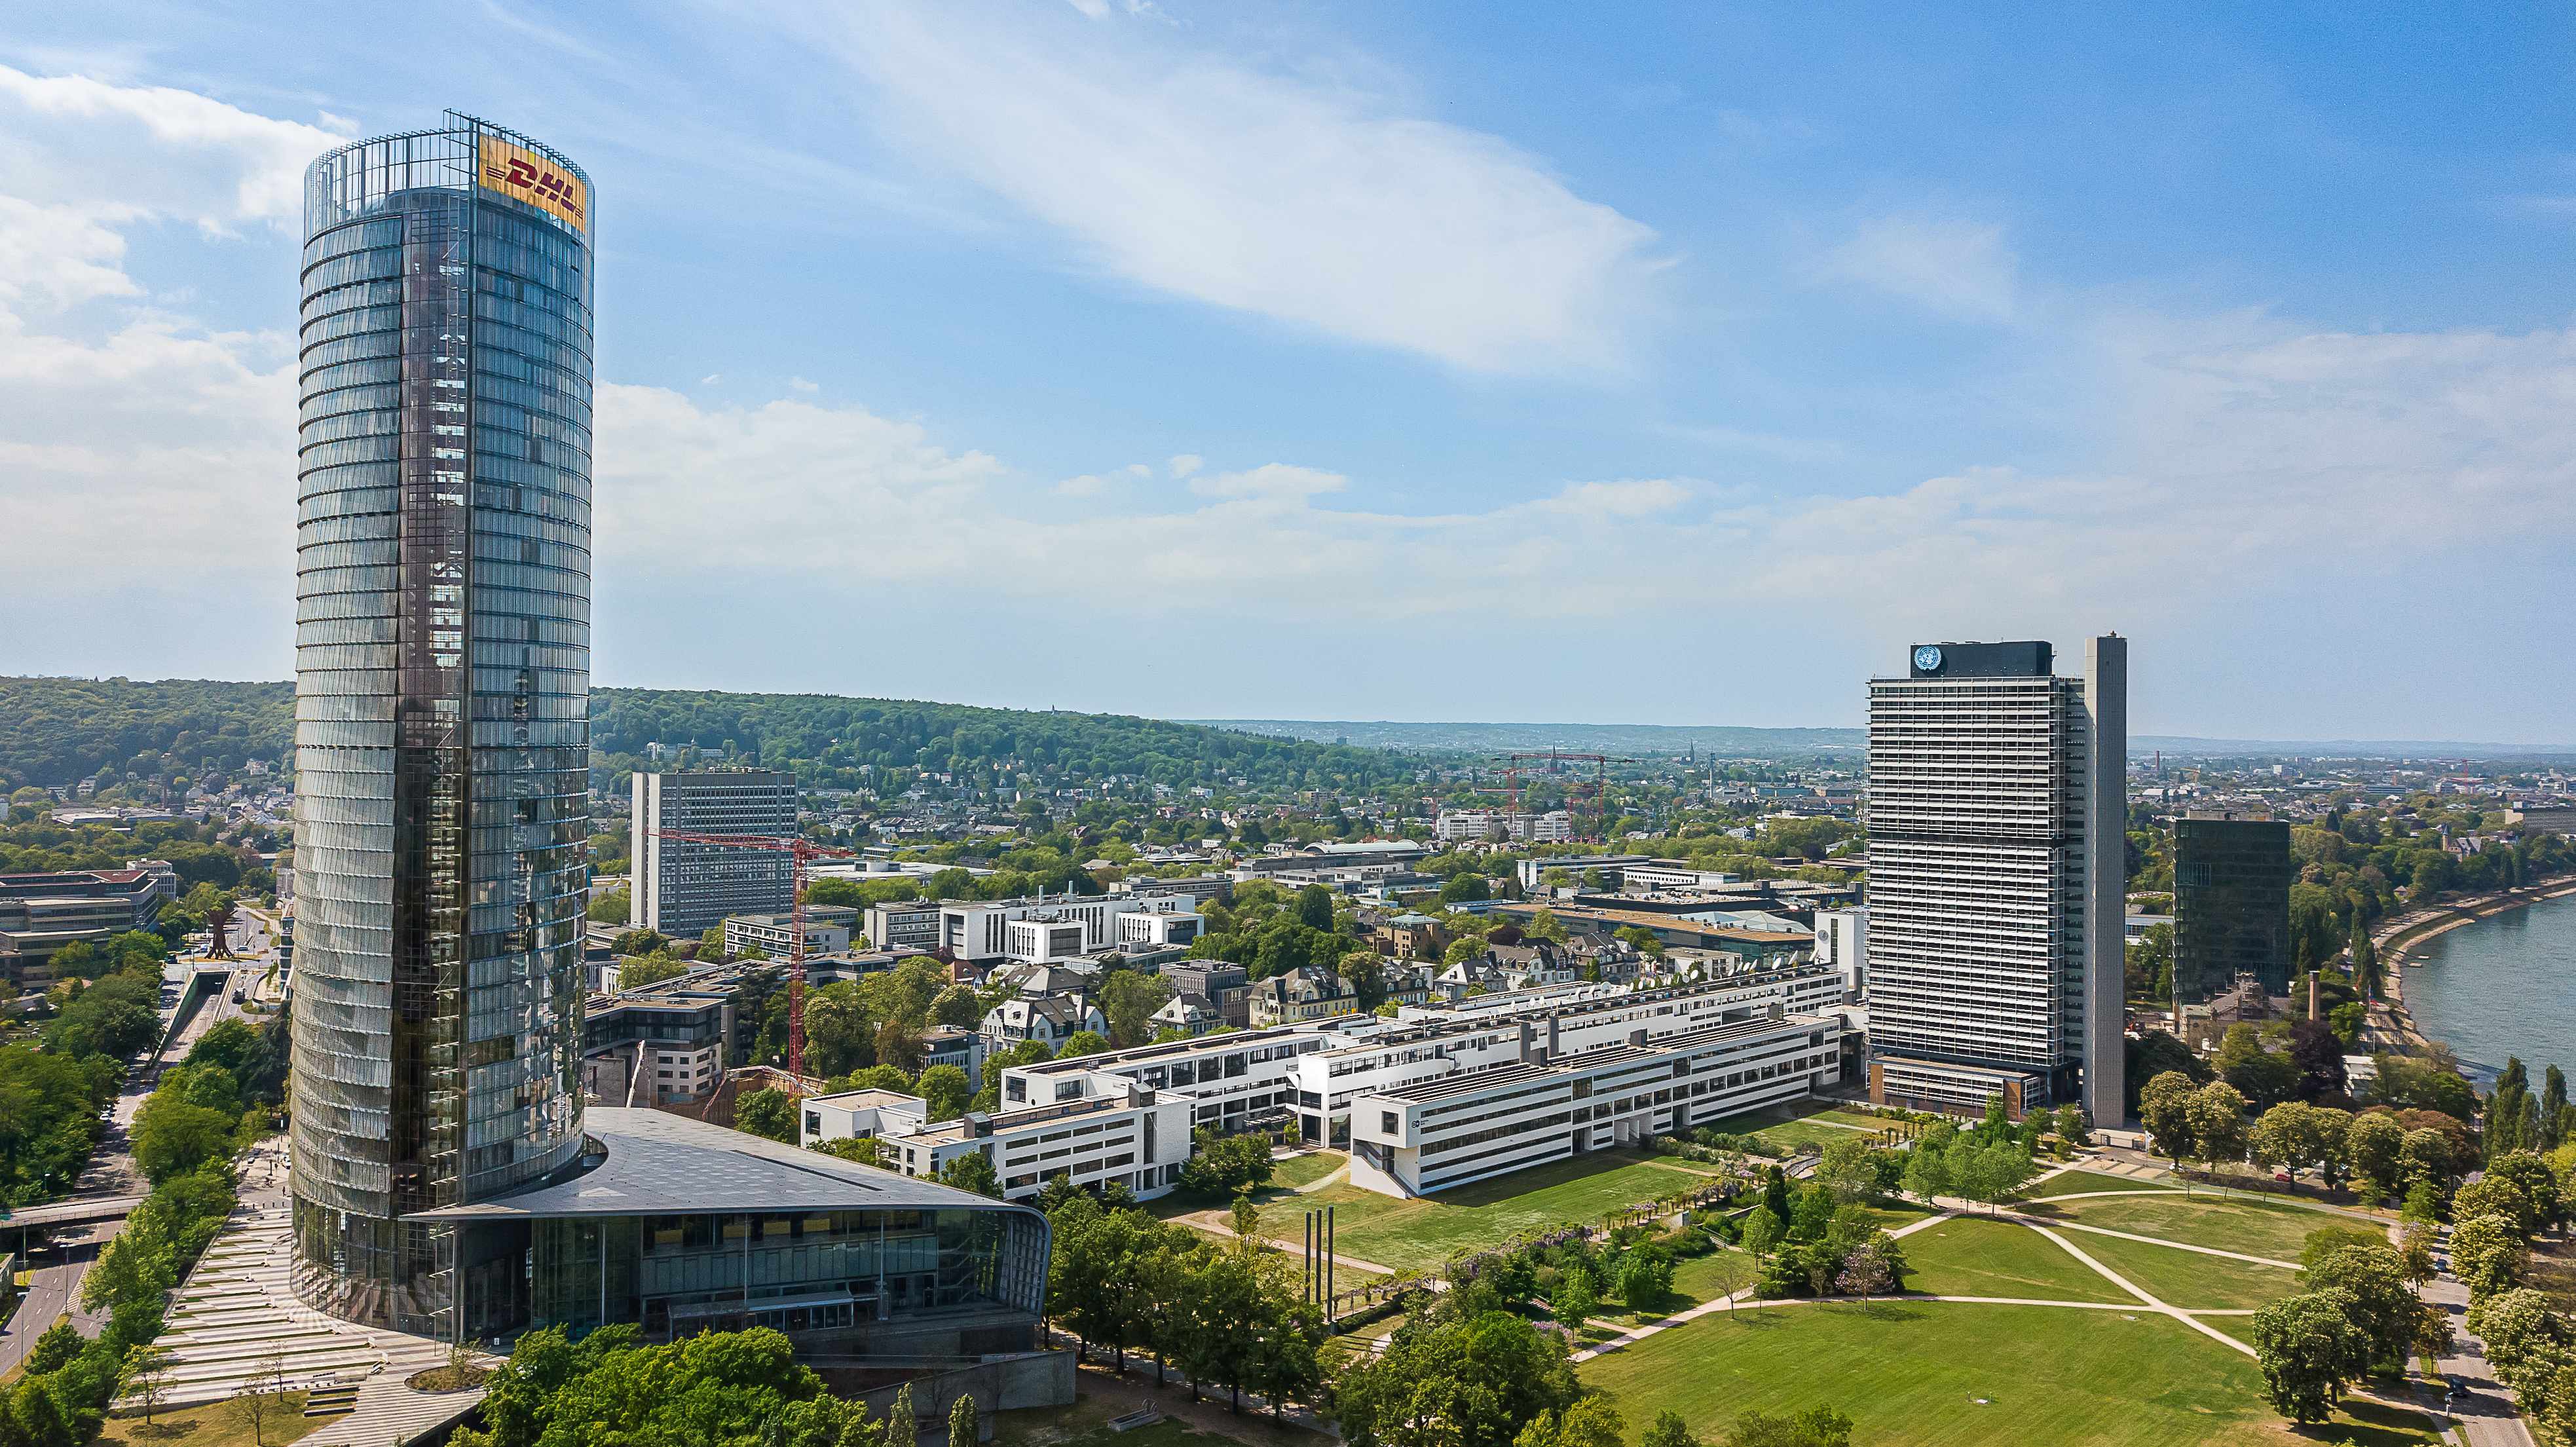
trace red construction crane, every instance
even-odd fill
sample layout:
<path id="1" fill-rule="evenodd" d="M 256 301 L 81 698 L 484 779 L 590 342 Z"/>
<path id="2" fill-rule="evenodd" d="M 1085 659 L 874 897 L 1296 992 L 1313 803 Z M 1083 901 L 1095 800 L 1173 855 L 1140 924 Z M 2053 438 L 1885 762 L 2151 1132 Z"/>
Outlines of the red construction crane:
<path id="1" fill-rule="evenodd" d="M 814 843 L 800 837 L 709 834 L 659 829 L 651 831 L 655 838 L 674 842 L 785 853 L 791 855 L 793 884 L 791 919 L 791 949 L 788 1072 L 797 1082 L 803 1082 L 805 955 L 805 893 L 809 860 L 825 857 L 859 857 L 859 851 Z"/>
<path id="2" fill-rule="evenodd" d="M 1516 812 L 1522 807 L 1526 774 L 1558 775 L 1575 774 L 1565 789 L 1569 809 L 1588 799 L 1596 816 L 1603 811 L 1602 801 L 1608 763 L 1635 763 L 1631 758 L 1553 749 L 1542 752 L 1516 752 L 1509 754 L 1504 786 L 1472 785 L 1473 792 L 1502 795 Z M 1589 779 L 1560 765 L 1589 762 L 1593 767 Z M 1536 768 L 1526 767 L 1534 762 L 1544 766 Z"/>

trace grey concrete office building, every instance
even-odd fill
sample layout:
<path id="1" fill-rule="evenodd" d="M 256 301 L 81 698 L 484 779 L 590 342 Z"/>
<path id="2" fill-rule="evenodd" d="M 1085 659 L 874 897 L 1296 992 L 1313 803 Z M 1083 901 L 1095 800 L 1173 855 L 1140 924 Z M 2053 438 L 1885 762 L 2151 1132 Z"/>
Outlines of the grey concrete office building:
<path id="1" fill-rule="evenodd" d="M 2047 642 L 1926 644 L 1913 648 L 1907 675 L 1870 682 L 1869 1024 L 1873 1099 L 1920 1108 L 1973 1113 L 2000 1094 L 2013 1114 L 2079 1099 L 2100 1124 L 2121 1119 L 2125 889 L 2126 640 L 2112 634 L 2092 641 L 2083 678 L 2057 677 Z"/>
<path id="2" fill-rule="evenodd" d="M 751 768 L 635 773 L 632 777 L 630 924 L 676 938 L 699 936 L 731 916 L 783 914 L 793 906 L 793 864 L 787 854 L 664 839 L 656 831 L 777 838 L 797 834 L 798 797 L 795 776 L 790 772 Z"/>
<path id="3" fill-rule="evenodd" d="M 308 168 L 301 272 L 295 863 L 299 923 L 293 1039 L 293 1203 L 298 1294 L 337 1315 L 408 1330 L 448 1332 L 461 1291 L 477 1274 L 508 1275 L 518 1263 L 457 1261 L 453 1235 L 413 1214 L 479 1202 L 547 1178 L 581 1153 L 579 970 L 587 882 L 593 249 L 590 184 L 578 167 L 540 142 L 451 111 L 436 129 L 366 140 L 326 154 Z"/>

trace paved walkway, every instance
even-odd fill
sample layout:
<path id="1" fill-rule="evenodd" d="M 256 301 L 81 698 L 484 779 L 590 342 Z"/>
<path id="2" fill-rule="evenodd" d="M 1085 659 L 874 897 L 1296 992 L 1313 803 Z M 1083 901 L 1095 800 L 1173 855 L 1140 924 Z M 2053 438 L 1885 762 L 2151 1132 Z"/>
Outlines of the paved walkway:
<path id="1" fill-rule="evenodd" d="M 2467 1333 L 2464 1322 L 2470 1294 L 2453 1273 L 2446 1232 L 2434 1255 L 2441 1274 L 2421 1287 L 2420 1294 L 2449 1318 L 2453 1332 L 2453 1348 L 2435 1363 L 2442 1377 L 2460 1380 L 2469 1389 L 2462 1397 L 2445 1401 L 2435 1410 L 2452 1419 L 2471 1447 L 2532 1447 L 2533 1437 L 2521 1419 L 2512 1391 L 2500 1382 L 2484 1356 L 2482 1342 Z"/>
<path id="2" fill-rule="evenodd" d="M 2005 1209 L 1996 1218 L 2027 1224 L 2044 1230 L 2068 1230 L 2157 1245 L 2165 1248 L 2296 1271 L 2302 1269 L 2299 1263 L 2176 1241 L 2170 1239 L 2065 1221 L 2045 1220 Z"/>

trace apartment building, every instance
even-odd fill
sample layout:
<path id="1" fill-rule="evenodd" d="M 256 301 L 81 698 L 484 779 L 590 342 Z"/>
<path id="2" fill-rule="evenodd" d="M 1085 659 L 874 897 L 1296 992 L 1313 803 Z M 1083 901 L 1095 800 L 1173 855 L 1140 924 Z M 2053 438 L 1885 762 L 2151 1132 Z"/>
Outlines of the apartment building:
<path id="1" fill-rule="evenodd" d="M 1971 1114 L 2000 1094 L 2011 1114 L 2080 1098 L 2098 1122 L 2122 1119 L 2122 927 L 2125 911 L 2125 639 L 2108 635 L 2092 641 L 2083 678 L 2054 676 L 2052 647 L 2044 642 L 1917 645 L 1908 675 L 1869 683 L 1871 900 L 1867 938 L 1873 1100 Z"/>
<path id="2" fill-rule="evenodd" d="M 1519 1034 L 1517 1060 L 1494 1068 L 1440 1076 L 1359 1096 L 1351 1104 L 1352 1184 L 1391 1196 L 1422 1196 L 1589 1151 L 1628 1146 L 1830 1086 L 1841 1079 L 1840 1022 L 1828 1016 L 1784 1016 L 1708 1026 L 1658 1038 L 1640 1026 L 1627 1041 L 1559 1054 L 1541 1043 L 1525 1023 Z"/>
<path id="3" fill-rule="evenodd" d="M 664 839 L 661 831 L 774 838 L 797 834 L 797 790 L 793 773 L 761 769 L 731 768 L 679 772 L 637 772 L 632 776 L 630 924 L 676 938 L 697 937 L 732 914 L 780 914 L 793 905 L 792 863 L 784 853 Z"/>

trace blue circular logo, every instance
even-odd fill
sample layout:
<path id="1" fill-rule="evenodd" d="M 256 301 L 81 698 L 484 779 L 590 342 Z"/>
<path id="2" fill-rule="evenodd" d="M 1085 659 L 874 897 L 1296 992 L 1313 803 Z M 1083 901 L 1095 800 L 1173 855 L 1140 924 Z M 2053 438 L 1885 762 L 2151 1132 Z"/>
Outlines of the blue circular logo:
<path id="1" fill-rule="evenodd" d="M 1921 672 L 1935 672 L 1941 667 L 1943 660 L 1943 651 L 1936 645 L 1923 645 L 1915 648 L 1912 657 L 1914 667 Z"/>

